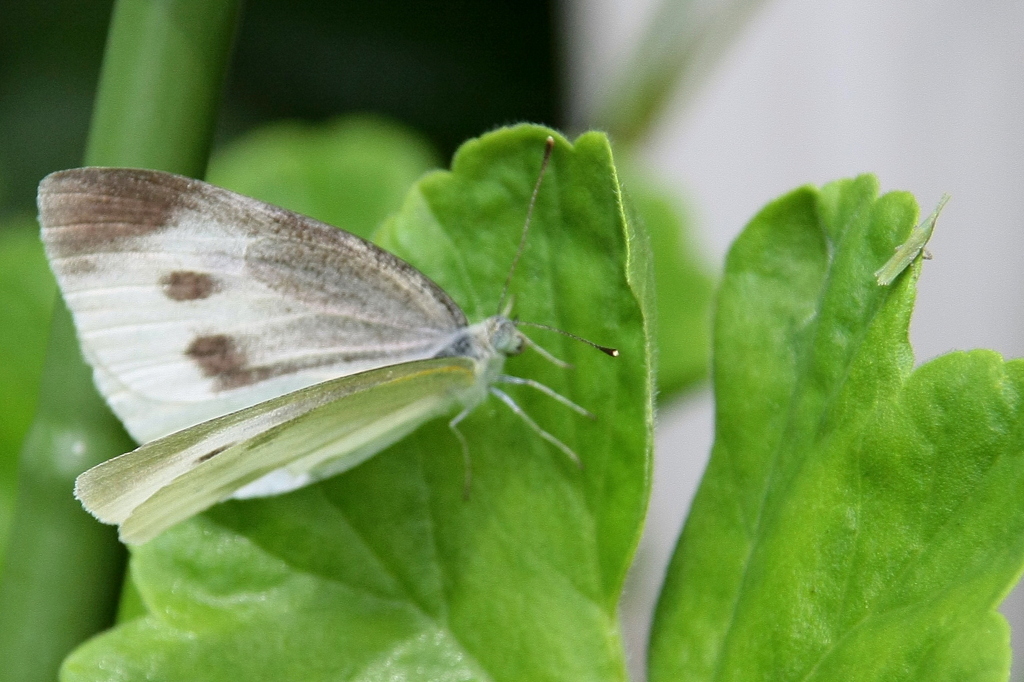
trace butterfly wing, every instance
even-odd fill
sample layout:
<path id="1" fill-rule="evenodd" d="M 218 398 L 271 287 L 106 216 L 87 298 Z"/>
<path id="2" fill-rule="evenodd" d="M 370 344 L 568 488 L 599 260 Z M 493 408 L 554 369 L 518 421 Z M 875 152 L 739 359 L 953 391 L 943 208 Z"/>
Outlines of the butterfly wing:
<path id="1" fill-rule="evenodd" d="M 285 472 L 300 485 L 351 468 L 408 434 L 426 420 L 450 411 L 455 404 L 476 402 L 486 394 L 478 381 L 478 363 L 463 356 L 410 362 L 348 376 L 312 386 L 172 434 L 96 466 L 81 475 L 76 482 L 75 496 L 101 521 L 119 525 L 122 541 L 142 543 L 169 527 L 247 488 L 255 494 L 284 492 L 274 486 L 279 472 Z"/>
<path id="2" fill-rule="evenodd" d="M 65 300 L 73 314 L 85 356 L 93 366 L 98 387 L 134 437 L 142 443 L 203 421 L 322 381 L 376 367 L 431 357 L 447 345 L 466 322 L 464 314 L 445 292 L 416 269 L 359 237 L 292 212 L 199 181 L 163 172 L 133 169 L 81 168 L 50 174 L 40 184 L 38 199 L 43 242 Z"/>

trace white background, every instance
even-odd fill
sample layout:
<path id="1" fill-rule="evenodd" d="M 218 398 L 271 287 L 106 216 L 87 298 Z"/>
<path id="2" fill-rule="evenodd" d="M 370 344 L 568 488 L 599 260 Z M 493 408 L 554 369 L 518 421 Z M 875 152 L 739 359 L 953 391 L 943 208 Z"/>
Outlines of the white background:
<path id="1" fill-rule="evenodd" d="M 925 263 L 911 335 L 920 362 L 953 349 L 992 348 L 1009 358 L 1024 356 L 1024 41 L 1024 1 L 908 0 L 773 0 L 759 10 L 693 97 L 673 104 L 643 148 L 650 170 L 691 203 L 709 260 L 719 268 L 728 245 L 751 216 L 769 200 L 800 185 L 875 172 L 884 190 L 905 189 L 915 193 L 926 215 L 945 191 L 952 195 L 929 246 L 934 259 Z M 642 680 L 647 624 L 663 571 L 711 446 L 713 417 L 710 395 L 706 392 L 666 409 L 659 417 L 655 487 L 647 530 L 623 606 L 623 619 L 633 678 Z M 569 0 L 565 20 L 572 39 L 569 79 L 575 118 L 583 121 L 651 16 L 652 0 Z M 1017 592 L 1002 607 L 1014 627 L 1015 652 L 1024 652 L 1024 591 Z M 1014 666 L 1013 679 L 1024 679 L 1024 666 Z"/>

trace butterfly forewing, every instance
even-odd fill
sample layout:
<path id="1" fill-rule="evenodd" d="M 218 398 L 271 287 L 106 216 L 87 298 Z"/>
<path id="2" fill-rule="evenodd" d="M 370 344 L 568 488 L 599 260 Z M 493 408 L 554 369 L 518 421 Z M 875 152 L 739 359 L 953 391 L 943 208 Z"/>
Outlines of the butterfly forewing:
<path id="1" fill-rule="evenodd" d="M 263 494 L 277 493 L 348 469 L 409 433 L 426 420 L 452 410 L 453 405 L 478 400 L 486 390 L 478 384 L 477 363 L 463 356 L 410 362 L 325 382 L 175 433 L 94 467 L 79 478 L 75 493 L 88 510 L 105 522 L 119 524 L 122 539 L 131 543 L 144 542 L 170 526 L 267 479 Z M 283 481 L 284 488 L 274 487 Z"/>
<path id="2" fill-rule="evenodd" d="M 360 238 L 304 216 L 194 180 L 162 172 L 129 169 L 85 168 L 53 173 L 40 184 L 39 203 L 43 242 L 102 392 L 136 439 L 147 441 L 201 421 L 316 383 L 368 369 L 430 357 L 447 345 L 467 321 L 459 308 L 439 287 L 409 265 Z"/>

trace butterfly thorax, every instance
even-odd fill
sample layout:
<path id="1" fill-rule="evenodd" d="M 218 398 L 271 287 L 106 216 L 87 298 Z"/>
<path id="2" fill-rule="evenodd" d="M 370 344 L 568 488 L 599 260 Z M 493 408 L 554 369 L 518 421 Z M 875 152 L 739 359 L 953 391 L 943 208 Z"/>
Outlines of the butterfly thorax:
<path id="1" fill-rule="evenodd" d="M 523 338 L 512 320 L 502 315 L 495 315 L 475 324 L 460 329 L 455 338 L 433 357 L 449 357 L 458 356 L 467 357 L 477 361 L 479 367 L 478 372 L 490 378 L 499 375 L 506 357 L 520 354 L 523 350 Z"/>
<path id="2" fill-rule="evenodd" d="M 497 354 L 503 357 L 517 355 L 523 351 L 524 345 L 522 336 L 511 319 L 500 315 L 495 315 L 475 324 L 461 328 L 447 345 L 446 345 L 432 357 L 444 357 L 463 356 L 482 361 Z"/>

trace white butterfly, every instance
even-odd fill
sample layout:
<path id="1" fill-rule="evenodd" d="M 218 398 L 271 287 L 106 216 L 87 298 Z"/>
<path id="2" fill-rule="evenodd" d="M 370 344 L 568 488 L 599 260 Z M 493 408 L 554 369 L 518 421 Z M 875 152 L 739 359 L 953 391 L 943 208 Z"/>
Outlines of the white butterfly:
<path id="1" fill-rule="evenodd" d="M 75 496 L 101 521 L 118 525 L 122 541 L 137 544 L 224 499 L 264 496 L 289 491 L 356 466 L 430 419 L 462 409 L 449 423 L 467 450 L 455 425 L 490 393 L 498 397 L 547 440 L 576 460 L 574 452 L 538 426 L 495 383 L 504 382 L 530 385 L 584 414 L 589 413 L 536 381 L 502 375 L 504 360 L 532 344 L 503 312 L 470 326 L 458 305 L 437 285 L 409 264 L 358 237 L 315 220 L 193 179 L 157 171 L 107 168 L 80 168 L 50 174 L 40 184 L 38 198 L 43 243 L 100 391 L 134 438 L 146 445 L 90 469 L 76 480 Z M 554 143 L 549 137 L 541 174 Z"/>

